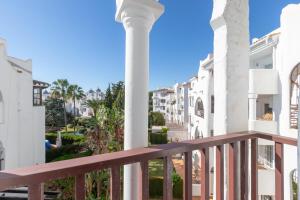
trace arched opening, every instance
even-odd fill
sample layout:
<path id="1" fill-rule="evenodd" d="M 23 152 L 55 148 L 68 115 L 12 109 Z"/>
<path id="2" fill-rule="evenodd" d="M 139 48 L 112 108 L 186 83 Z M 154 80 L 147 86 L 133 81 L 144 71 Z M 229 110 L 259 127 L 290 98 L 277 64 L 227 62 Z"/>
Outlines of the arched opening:
<path id="1" fill-rule="evenodd" d="M 3 123 L 4 123 L 4 102 L 1 90 L 0 93 L 0 124 Z"/>
<path id="2" fill-rule="evenodd" d="M 200 116 L 198 117 L 204 118 L 204 107 L 202 99 L 200 97 L 198 98 L 197 98 L 195 106 L 195 115 Z"/>
<path id="3" fill-rule="evenodd" d="M 294 68 L 291 73 L 290 80 L 290 127 L 296 129 L 298 128 L 298 99 L 299 95 L 300 75 L 300 63 L 294 67 Z"/>

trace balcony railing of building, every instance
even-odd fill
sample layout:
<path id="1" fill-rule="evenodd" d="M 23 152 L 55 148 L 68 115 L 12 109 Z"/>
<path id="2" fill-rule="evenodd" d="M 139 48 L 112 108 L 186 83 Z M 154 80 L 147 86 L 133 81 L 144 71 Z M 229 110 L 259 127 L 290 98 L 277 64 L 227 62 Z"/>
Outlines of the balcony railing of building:
<path id="1" fill-rule="evenodd" d="M 24 186 L 28 186 L 29 200 L 34 200 L 43 199 L 43 183 L 52 180 L 68 177 L 75 177 L 75 185 L 74 192 L 77 200 L 85 199 L 85 174 L 92 171 L 107 169 L 111 169 L 111 178 L 110 185 L 111 200 L 121 199 L 121 175 L 120 170 L 123 165 L 135 163 L 140 163 L 139 177 L 140 185 L 138 199 L 146 200 L 149 199 L 148 164 L 149 160 L 160 158 L 164 158 L 164 182 L 163 191 L 164 199 L 168 200 L 172 199 L 172 155 L 180 153 L 184 153 L 184 200 L 192 200 L 192 151 L 196 150 L 200 150 L 201 154 L 201 185 L 199 188 L 202 200 L 208 200 L 210 195 L 209 190 L 209 149 L 214 147 L 216 158 L 215 156 L 216 194 L 216 199 L 220 200 L 224 198 L 224 181 L 224 172 L 228 181 L 228 197 L 230 200 L 239 199 L 248 199 L 248 194 L 251 193 L 251 200 L 257 199 L 257 169 L 257 153 L 258 139 L 265 139 L 275 142 L 275 200 L 283 200 L 283 146 L 288 145 L 297 146 L 297 140 L 295 139 L 274 135 L 256 132 L 248 132 L 248 131 L 194 140 L 186 141 L 145 148 L 141 148 L 75 159 L 39 165 L 19 169 L 0 171 L 0 191 L 15 187 Z M 224 167 L 224 162 L 225 154 L 229 167 Z M 251 191 L 249 188 L 248 181 L 251 185 Z M 248 146 L 251 145 L 250 152 Z M 251 157 L 250 161 L 247 156 Z M 236 179 L 240 176 L 240 180 Z"/>

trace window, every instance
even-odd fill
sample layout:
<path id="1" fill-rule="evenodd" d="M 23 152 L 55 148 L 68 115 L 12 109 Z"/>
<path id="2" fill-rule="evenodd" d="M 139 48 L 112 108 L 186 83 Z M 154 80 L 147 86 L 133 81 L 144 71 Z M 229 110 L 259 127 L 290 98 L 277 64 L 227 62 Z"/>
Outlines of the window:
<path id="1" fill-rule="evenodd" d="M 4 123 L 4 102 L 3 97 L 1 91 L 0 92 L 0 123 Z"/>
<path id="2" fill-rule="evenodd" d="M 195 109 L 195 115 L 200 116 L 198 117 L 204 118 L 204 109 L 203 102 L 201 98 L 199 98 L 196 100 Z"/>
<path id="3" fill-rule="evenodd" d="M 212 95 L 211 98 L 211 112 L 213 115 L 214 111 L 214 95 Z"/>
<path id="4" fill-rule="evenodd" d="M 33 91 L 33 104 L 34 106 L 38 106 L 42 105 L 42 90 L 39 88 L 34 88 Z"/>

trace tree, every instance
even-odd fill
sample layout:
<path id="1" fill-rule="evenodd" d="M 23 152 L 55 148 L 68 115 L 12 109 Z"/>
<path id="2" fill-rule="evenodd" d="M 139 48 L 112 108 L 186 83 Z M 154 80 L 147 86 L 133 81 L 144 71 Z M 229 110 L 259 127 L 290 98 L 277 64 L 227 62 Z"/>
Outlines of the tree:
<path id="1" fill-rule="evenodd" d="M 153 112 L 153 92 L 149 92 L 149 99 L 148 112 Z"/>
<path id="2" fill-rule="evenodd" d="M 55 127 L 59 127 L 63 126 L 64 116 L 63 109 L 62 111 L 63 106 L 63 102 L 61 99 L 49 98 L 50 99 L 46 99 L 44 103 L 45 107 L 45 114 L 46 126 L 54 128 Z"/>
<path id="3" fill-rule="evenodd" d="M 51 88 L 52 93 L 51 94 L 53 98 L 57 98 L 62 100 L 63 101 L 64 119 L 64 123 L 66 131 L 67 133 L 67 118 L 66 107 L 66 103 L 68 99 L 68 93 L 69 83 L 67 79 L 59 79 L 53 82 L 53 86 Z"/>
<path id="4" fill-rule="evenodd" d="M 113 98 L 111 90 L 111 86 L 109 85 L 106 91 L 105 96 L 104 102 L 105 106 L 106 107 L 110 109 L 112 108 L 113 102 Z"/>
<path id="5" fill-rule="evenodd" d="M 68 92 L 67 90 L 68 96 L 73 102 L 73 109 L 74 123 L 73 121 L 74 125 L 74 133 L 75 131 L 76 125 L 75 121 L 76 113 L 76 100 L 80 100 L 85 96 L 84 92 L 82 88 L 75 84 L 68 86 Z"/>
<path id="6" fill-rule="evenodd" d="M 102 100 L 96 99 L 90 99 L 92 100 L 88 100 L 85 102 L 86 106 L 87 106 L 93 110 L 93 115 L 96 119 L 98 116 L 98 112 L 101 106 L 101 104 L 102 106 L 104 102 Z"/>

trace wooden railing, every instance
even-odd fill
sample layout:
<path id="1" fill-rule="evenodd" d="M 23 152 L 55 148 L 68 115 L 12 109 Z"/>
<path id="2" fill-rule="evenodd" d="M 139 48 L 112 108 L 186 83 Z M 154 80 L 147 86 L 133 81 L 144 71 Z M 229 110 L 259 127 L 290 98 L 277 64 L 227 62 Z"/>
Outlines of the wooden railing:
<path id="1" fill-rule="evenodd" d="M 43 183 L 48 181 L 72 176 L 75 177 L 75 186 L 74 190 L 76 199 L 81 200 L 85 198 L 85 173 L 97 170 L 106 169 L 111 169 L 111 200 L 119 200 L 121 197 L 121 178 L 120 169 L 124 164 L 140 163 L 139 188 L 140 186 L 138 199 L 149 200 L 148 161 L 157 158 L 164 158 L 164 185 L 163 191 L 164 199 L 168 200 L 172 199 L 172 155 L 180 153 L 184 153 L 184 200 L 192 200 L 192 151 L 197 150 L 201 151 L 201 189 L 201 200 L 209 200 L 209 148 L 215 147 L 216 163 L 215 169 L 216 181 L 216 200 L 224 199 L 224 173 L 227 168 L 226 177 L 228 183 L 228 199 L 233 200 L 238 199 L 238 195 L 243 200 L 248 199 L 248 194 L 250 191 L 252 200 L 257 200 L 257 142 L 259 138 L 270 140 L 275 142 L 275 179 L 276 183 L 275 196 L 275 200 L 283 200 L 283 144 L 297 146 L 296 139 L 256 132 L 242 132 L 194 140 L 186 141 L 145 148 L 141 148 L 130 150 L 106 154 L 87 157 L 63 161 L 45 164 L 20 169 L 0 171 L 0 191 L 15 187 L 24 186 L 28 186 L 29 200 L 34 200 L 43 199 Z M 224 155 L 228 155 L 228 164 L 228 168 L 224 167 Z M 251 143 L 251 163 L 248 162 L 249 153 L 248 148 Z M 251 165 L 251 175 L 248 174 L 248 168 L 249 164 Z M 248 181 L 251 183 L 251 190 L 249 191 Z M 238 177 L 240 177 L 241 184 L 238 184 Z M 240 161 L 238 164 L 238 156 L 240 156 Z M 227 149 L 228 154 L 223 149 Z"/>

